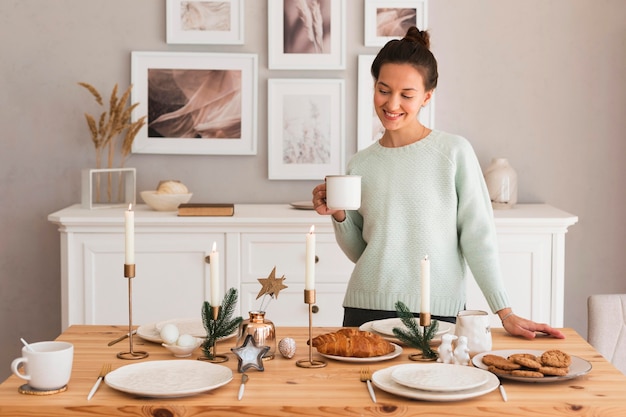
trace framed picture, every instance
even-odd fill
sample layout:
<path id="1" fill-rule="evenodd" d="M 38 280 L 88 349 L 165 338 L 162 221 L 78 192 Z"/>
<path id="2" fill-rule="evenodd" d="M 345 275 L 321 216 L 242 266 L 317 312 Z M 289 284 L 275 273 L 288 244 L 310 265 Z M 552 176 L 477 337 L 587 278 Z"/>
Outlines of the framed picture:
<path id="1" fill-rule="evenodd" d="M 358 129 L 357 150 L 362 150 L 381 138 L 384 132 L 384 129 L 380 120 L 376 114 L 373 103 L 374 83 L 371 73 L 371 65 L 376 55 L 358 55 L 358 110 L 357 108 Z M 435 96 L 434 94 L 427 106 L 422 108 L 419 113 L 420 122 L 425 126 L 432 129 L 434 128 L 434 114 Z"/>
<path id="2" fill-rule="evenodd" d="M 166 0 L 166 40 L 168 44 L 244 44 L 244 15 L 243 0 Z"/>
<path id="3" fill-rule="evenodd" d="M 327 174 L 342 174 L 344 170 L 344 148 L 345 126 L 344 122 L 345 100 L 345 87 L 343 79 L 268 79 L 268 163 L 269 179 L 315 180 L 323 180 Z"/>
<path id="4" fill-rule="evenodd" d="M 147 115 L 147 122 L 137 134 L 132 146 L 133 153 L 180 154 L 249 155 L 256 154 L 257 140 L 257 84 L 258 60 L 256 54 L 199 53 L 187 52 L 133 52 L 131 58 L 132 103 L 140 103 L 133 111 L 133 119 L 142 115 Z"/>
<path id="5" fill-rule="evenodd" d="M 268 69 L 345 69 L 346 43 L 346 13 L 345 0 L 268 0 Z"/>
<path id="6" fill-rule="evenodd" d="M 422 30 L 427 29 L 427 0 L 365 0 L 364 25 L 365 30 L 364 39 L 365 46 L 382 46 L 390 40 L 402 38 L 406 33 L 409 27 L 415 26 Z"/>

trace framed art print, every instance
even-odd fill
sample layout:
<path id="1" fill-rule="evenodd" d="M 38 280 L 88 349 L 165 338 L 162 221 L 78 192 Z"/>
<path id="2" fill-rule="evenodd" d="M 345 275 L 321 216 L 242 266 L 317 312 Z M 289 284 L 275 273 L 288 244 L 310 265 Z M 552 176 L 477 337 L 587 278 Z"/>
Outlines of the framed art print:
<path id="1" fill-rule="evenodd" d="M 268 79 L 268 179 L 314 180 L 323 180 L 326 175 L 344 173 L 344 151 L 345 129 L 344 119 L 345 101 L 345 88 L 343 79 Z"/>
<path id="2" fill-rule="evenodd" d="M 365 46 L 382 46 L 390 40 L 402 38 L 406 33 L 409 27 L 415 26 L 421 30 L 427 29 L 427 0 L 365 0 L 364 25 L 365 30 L 364 37 L 364 42 Z"/>
<path id="3" fill-rule="evenodd" d="M 358 137 L 357 142 L 357 150 L 364 149 L 381 138 L 384 132 L 384 129 L 375 111 L 373 103 L 374 85 L 374 81 L 371 72 L 371 65 L 376 55 L 358 55 L 358 105 L 357 112 L 358 126 L 357 133 Z M 434 94 L 428 104 L 420 110 L 419 115 L 420 122 L 425 126 L 431 129 L 434 129 L 434 114 L 435 96 Z"/>
<path id="4" fill-rule="evenodd" d="M 315 69 L 345 69 L 346 43 L 346 31 L 345 0 L 268 0 L 268 69 L 292 69 L 296 70 Z"/>
<path id="5" fill-rule="evenodd" d="M 132 102 L 139 103 L 132 115 L 147 115 L 147 122 L 138 133 L 132 145 L 132 153 L 228 155 L 256 155 L 257 135 L 257 84 L 258 60 L 256 54 L 234 54 L 179 52 L 133 52 L 131 58 Z"/>
<path id="6" fill-rule="evenodd" d="M 244 17 L 243 0 L 166 0 L 166 39 L 168 44 L 244 44 Z"/>

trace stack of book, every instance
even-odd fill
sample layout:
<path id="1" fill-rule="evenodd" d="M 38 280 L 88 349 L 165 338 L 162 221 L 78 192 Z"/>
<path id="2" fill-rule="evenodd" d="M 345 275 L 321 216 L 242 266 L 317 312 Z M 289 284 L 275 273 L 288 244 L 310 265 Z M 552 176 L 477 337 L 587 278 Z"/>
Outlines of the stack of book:
<path id="1" fill-rule="evenodd" d="M 178 216 L 234 216 L 234 204 L 226 203 L 227 204 L 211 203 L 187 203 L 178 205 Z"/>

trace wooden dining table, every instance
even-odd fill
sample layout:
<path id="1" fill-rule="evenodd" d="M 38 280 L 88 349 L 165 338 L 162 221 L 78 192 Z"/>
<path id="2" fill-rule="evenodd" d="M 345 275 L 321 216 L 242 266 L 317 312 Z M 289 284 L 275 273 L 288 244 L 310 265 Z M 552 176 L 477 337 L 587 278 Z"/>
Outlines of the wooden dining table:
<path id="1" fill-rule="evenodd" d="M 307 343 L 309 327 L 280 327 L 276 329 L 277 339 L 290 337 L 296 341 L 296 355 L 289 360 L 277 353 L 274 359 L 263 362 L 263 372 L 253 368 L 245 372 L 249 377 L 242 400 L 237 399 L 241 378 L 238 368 L 238 358 L 230 350 L 235 344 L 235 338 L 217 342 L 216 353 L 224 355 L 229 359 L 221 365 L 233 370 L 233 379 L 225 385 L 211 390 L 180 398 L 147 398 L 116 390 L 103 383 L 90 401 L 87 396 L 98 376 L 103 364 L 110 363 L 113 370 L 139 362 L 171 360 L 195 360 L 204 355 L 200 347 L 189 358 L 176 358 L 160 344 L 146 341 L 135 335 L 132 350 L 148 351 L 149 357 L 139 360 L 117 359 L 117 353 L 128 350 L 130 343 L 127 339 L 108 347 L 109 342 L 128 331 L 128 326 L 72 325 L 56 339 L 74 343 L 75 351 L 71 379 L 65 391 L 50 395 L 27 395 L 17 391 L 26 382 L 13 374 L 0 385 L 0 416 L 152 416 L 156 417 L 193 416 L 419 416 L 495 416 L 626 416 L 626 376 L 620 372 L 571 328 L 562 329 L 567 338 L 561 340 L 543 336 L 530 340 L 510 336 L 501 329 L 492 329 L 493 350 L 515 349 L 530 350 L 558 349 L 592 363 L 591 371 L 577 378 L 549 383 L 535 383 L 501 380 L 507 395 L 506 402 L 498 389 L 477 397 L 454 401 L 432 401 L 411 399 L 389 393 L 375 386 L 377 403 L 373 402 L 364 383 L 358 379 L 362 363 L 341 361 L 321 356 L 314 348 L 310 353 Z M 417 350 L 404 346 L 402 354 L 390 360 L 366 363 L 373 372 L 399 364 L 419 364 L 408 357 Z M 313 359 L 325 361 L 326 366 L 318 368 L 304 368 L 296 365 L 297 360 L 307 360 L 310 354 Z M 312 336 L 333 331 L 337 328 L 312 327 Z"/>

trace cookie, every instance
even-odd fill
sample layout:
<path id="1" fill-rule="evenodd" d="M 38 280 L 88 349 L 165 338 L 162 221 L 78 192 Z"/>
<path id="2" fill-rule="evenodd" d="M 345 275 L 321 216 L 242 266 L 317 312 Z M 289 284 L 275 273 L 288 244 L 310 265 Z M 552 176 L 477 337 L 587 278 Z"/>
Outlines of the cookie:
<path id="1" fill-rule="evenodd" d="M 488 371 L 493 373 L 497 375 L 511 375 L 512 370 L 506 370 L 498 368 L 492 365 L 487 368 Z"/>
<path id="2" fill-rule="evenodd" d="M 546 376 L 563 376 L 567 375 L 569 371 L 569 367 L 556 367 L 542 366 L 537 370 Z"/>
<path id="3" fill-rule="evenodd" d="M 549 367 L 565 368 L 571 366 L 571 356 L 568 354 L 557 349 L 555 349 L 546 351 L 541 355 L 540 360 L 543 365 Z"/>
<path id="4" fill-rule="evenodd" d="M 531 370 L 512 370 L 511 373 L 512 376 L 524 377 L 539 378 L 543 378 L 544 376 L 545 375 L 540 372 Z"/>
<path id="5" fill-rule="evenodd" d="M 512 361 L 516 358 L 521 357 L 531 359 L 537 361 L 538 361 L 538 359 L 535 355 L 528 353 L 514 353 L 516 354 L 512 354 L 506 358 Z"/>
<path id="6" fill-rule="evenodd" d="M 511 361 L 522 366 L 523 367 L 528 368 L 534 370 L 538 370 L 542 365 L 543 364 L 535 360 L 525 357 L 514 357 Z"/>
<path id="7" fill-rule="evenodd" d="M 482 357 L 482 361 L 484 365 L 490 366 L 494 366 L 500 369 L 509 370 L 520 369 L 521 367 L 520 365 L 508 360 L 505 358 L 497 355 L 491 354 L 487 354 Z"/>

